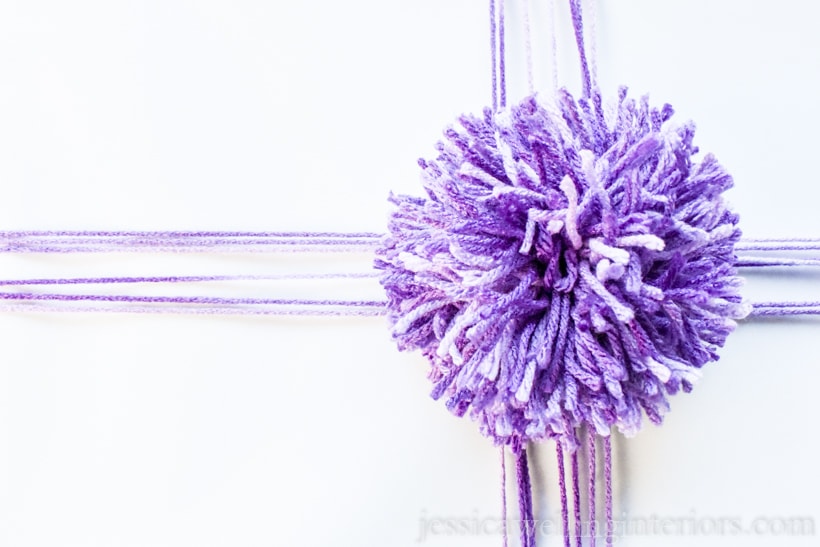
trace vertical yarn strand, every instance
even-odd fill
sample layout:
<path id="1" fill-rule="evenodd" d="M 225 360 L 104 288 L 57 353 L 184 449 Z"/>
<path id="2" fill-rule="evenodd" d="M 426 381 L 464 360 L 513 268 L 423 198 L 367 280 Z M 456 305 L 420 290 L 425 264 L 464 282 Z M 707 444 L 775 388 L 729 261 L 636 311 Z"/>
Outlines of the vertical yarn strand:
<path id="1" fill-rule="evenodd" d="M 492 99 L 493 111 L 506 108 L 506 82 L 505 9 L 504 0 L 490 0 L 489 6 L 490 28 L 491 68 Z"/>
<path id="2" fill-rule="evenodd" d="M 572 484 L 573 494 L 574 516 L 575 543 L 576 547 L 582 547 L 582 537 L 581 504 L 580 491 L 579 468 L 579 459 L 578 448 L 571 454 L 571 464 Z"/>
<path id="3" fill-rule="evenodd" d="M 526 448 L 517 443 L 513 448 L 516 459 L 516 466 L 518 489 L 520 521 L 521 547 L 535 547 L 534 538 L 532 532 L 533 517 L 532 504 L 532 491 L 529 474 Z"/>
<path id="4" fill-rule="evenodd" d="M 605 491 L 605 508 L 606 530 L 606 547 L 612 547 L 613 543 L 613 533 L 612 480 L 612 468 L 611 445 L 611 434 L 603 438 L 604 446 L 604 469 Z"/>
<path id="5" fill-rule="evenodd" d="M 590 97 L 593 87 L 593 83 L 586 52 L 584 37 L 584 30 L 581 4 L 580 0 L 569 0 L 576 42 L 579 55 L 582 81 L 582 93 L 583 97 Z"/>
<path id="6" fill-rule="evenodd" d="M 596 434 L 593 428 L 587 428 L 588 446 L 588 452 L 587 456 L 588 460 L 588 517 L 589 527 L 590 547 L 595 547 L 596 541 L 596 470 L 597 466 L 596 447 Z"/>
<path id="7" fill-rule="evenodd" d="M 532 41 L 530 7 L 530 0 L 522 0 L 524 42 L 525 50 L 528 94 L 533 95 L 535 91 L 534 81 L 533 64 Z"/>
<path id="8" fill-rule="evenodd" d="M 570 547 L 569 515 L 565 472 L 564 455 L 564 450 L 560 443 L 556 442 L 556 456 L 558 471 L 562 524 L 563 537 L 564 541 L 564 547 Z"/>
<path id="9" fill-rule="evenodd" d="M 508 547 L 507 513 L 506 486 L 506 460 L 505 447 L 501 445 L 500 452 L 501 474 L 501 521 L 502 529 L 503 547 Z"/>
<path id="10" fill-rule="evenodd" d="M 505 9 L 504 0 L 498 0 L 498 28 L 499 60 L 498 64 L 499 68 L 499 105 L 502 109 L 506 107 L 506 70 L 505 47 Z"/>
<path id="11" fill-rule="evenodd" d="M 594 89 L 597 84 L 597 15 L 596 4 L 598 0 L 586 0 L 586 9 L 585 23 L 585 27 L 589 31 L 585 33 L 585 42 L 587 46 L 587 57 L 589 66 L 591 82 Z"/>
<path id="12" fill-rule="evenodd" d="M 490 35 L 491 63 L 491 75 L 492 97 L 492 103 L 493 111 L 498 110 L 498 92 L 497 69 L 497 48 L 496 39 L 497 33 L 496 31 L 495 0 L 489 0 Z"/>
<path id="13" fill-rule="evenodd" d="M 558 72 L 557 51 L 555 18 L 555 7 L 554 0 L 547 0 L 546 4 L 546 8 L 549 19 L 549 55 L 552 68 L 552 91 L 555 92 L 558 90 Z"/>

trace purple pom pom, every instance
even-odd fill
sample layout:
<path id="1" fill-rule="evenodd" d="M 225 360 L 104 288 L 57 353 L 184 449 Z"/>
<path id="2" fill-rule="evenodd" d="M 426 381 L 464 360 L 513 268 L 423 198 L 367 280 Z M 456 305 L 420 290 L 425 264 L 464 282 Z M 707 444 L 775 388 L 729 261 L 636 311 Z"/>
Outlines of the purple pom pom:
<path id="1" fill-rule="evenodd" d="M 640 428 L 643 414 L 657 424 L 668 408 L 667 395 L 690 390 L 703 364 L 718 359 L 717 350 L 747 309 L 739 294 L 740 279 L 736 276 L 734 246 L 740 236 L 736 217 L 721 198 L 733 181 L 711 154 L 694 164 L 693 124 L 672 125 L 672 107 L 650 108 L 647 98 L 635 102 L 622 88 L 616 106 L 605 116 L 599 95 L 577 100 L 563 90 L 552 106 L 532 98 L 501 112 L 484 111 L 484 118 L 466 115 L 446 131 L 436 161 L 420 160 L 427 197 L 390 196 L 395 206 L 376 264 L 386 293 L 393 335 L 400 349 L 419 349 L 430 360 L 434 399 L 445 398 L 448 409 L 460 416 L 468 412 L 497 444 L 552 438 L 573 449 L 577 444 L 575 429 L 584 422 L 605 436 L 613 425 L 629 436 Z"/>

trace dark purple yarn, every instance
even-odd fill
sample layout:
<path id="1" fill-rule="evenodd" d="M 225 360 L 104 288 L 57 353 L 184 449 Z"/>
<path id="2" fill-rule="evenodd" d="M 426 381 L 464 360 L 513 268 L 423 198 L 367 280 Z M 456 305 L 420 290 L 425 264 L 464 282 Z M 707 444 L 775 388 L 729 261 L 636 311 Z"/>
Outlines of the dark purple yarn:
<path id="1" fill-rule="evenodd" d="M 535 533 L 532 500 L 532 493 L 526 448 L 519 446 L 517 443 L 513 445 L 513 452 L 516 463 L 516 475 L 518 488 L 519 508 L 519 521 L 520 527 L 521 547 L 535 547 Z"/>
<path id="2" fill-rule="evenodd" d="M 569 522 L 568 501 L 566 483 L 564 457 L 564 449 L 560 444 L 556 443 L 556 459 L 558 470 L 559 490 L 561 509 L 562 527 L 564 543 L 564 547 L 570 547 L 570 535 Z"/>
<path id="3" fill-rule="evenodd" d="M 498 113 L 487 109 L 482 116 L 464 115 L 445 131 L 436 160 L 420 160 L 426 196 L 394 195 L 388 233 L 377 252 L 376 265 L 388 297 L 387 311 L 395 340 L 401 350 L 420 350 L 431 362 L 432 397 L 443 399 L 455 415 L 470 414 L 496 444 L 555 438 L 572 450 L 577 446 L 576 428 L 587 423 L 600 435 L 608 435 L 612 426 L 631 436 L 641 427 L 643 414 L 658 424 L 668 408 L 667 395 L 690 390 L 703 365 L 718 358 L 717 350 L 749 308 L 741 302 L 734 247 L 740 237 L 738 217 L 725 206 L 721 194 L 733 185 L 731 177 L 710 154 L 695 162 L 694 125 L 673 125 L 671 107 L 652 108 L 646 98 L 632 100 L 622 88 L 610 113 L 605 116 L 599 93 L 577 100 L 563 89 L 552 104 L 534 96 Z"/>
<path id="4" fill-rule="evenodd" d="M 579 451 L 577 450 L 571 453 L 571 472 L 573 496 L 574 521 L 575 535 L 575 547 L 582 547 L 583 525 L 581 518 L 580 478 L 579 477 Z"/>

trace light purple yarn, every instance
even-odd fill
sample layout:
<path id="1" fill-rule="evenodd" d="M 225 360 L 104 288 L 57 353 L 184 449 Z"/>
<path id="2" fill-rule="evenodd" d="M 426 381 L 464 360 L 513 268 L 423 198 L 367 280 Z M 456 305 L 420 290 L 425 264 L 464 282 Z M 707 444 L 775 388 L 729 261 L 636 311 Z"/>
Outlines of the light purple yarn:
<path id="1" fill-rule="evenodd" d="M 571 450 L 577 446 L 576 427 L 587 423 L 605 437 L 613 425 L 628 436 L 640 430 L 644 415 L 658 424 L 668 408 L 667 395 L 690 390 L 703 365 L 718 358 L 717 350 L 749 308 L 741 300 L 734 247 L 739 238 L 738 218 L 721 199 L 733 180 L 711 154 L 695 163 L 694 124 L 674 125 L 671 106 L 651 108 L 646 97 L 636 101 L 622 88 L 612 109 L 605 114 L 599 93 L 577 100 L 563 89 L 551 104 L 534 97 L 500 111 L 485 110 L 483 117 L 465 115 L 445 131 L 436 161 L 420 160 L 426 197 L 391 195 L 394 208 L 375 263 L 388 297 L 387 313 L 400 350 L 420 350 L 431 362 L 432 398 L 445 398 L 447 407 L 458 416 L 468 413 L 497 445 L 554 437 Z"/>

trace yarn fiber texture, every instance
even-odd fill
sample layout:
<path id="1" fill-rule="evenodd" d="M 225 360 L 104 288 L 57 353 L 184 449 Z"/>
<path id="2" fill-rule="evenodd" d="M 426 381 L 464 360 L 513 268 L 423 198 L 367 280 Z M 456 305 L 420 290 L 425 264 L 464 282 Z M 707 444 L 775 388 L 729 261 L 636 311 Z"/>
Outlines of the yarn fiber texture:
<path id="1" fill-rule="evenodd" d="M 672 122 L 672 106 L 651 107 L 647 98 L 631 99 L 623 87 L 606 113 L 597 90 L 579 100 L 563 89 L 549 103 L 534 96 L 501 111 L 484 110 L 483 116 L 463 115 L 445 131 L 435 160 L 419 160 L 425 196 L 392 195 L 388 235 L 382 240 L 375 263 L 388 298 L 387 311 L 394 339 L 401 350 L 418 350 L 429 359 L 433 399 L 444 399 L 449 410 L 459 416 L 470 415 L 497 445 L 553 438 L 573 450 L 577 445 L 576 429 L 584 423 L 605 437 L 614 427 L 630 436 L 639 430 L 645 418 L 660 424 L 672 393 L 691 390 L 704 364 L 718 359 L 718 351 L 738 319 L 749 313 L 740 296 L 734 248 L 739 238 L 738 216 L 729 209 L 721 195 L 732 186 L 732 178 L 711 154 L 695 162 L 694 124 Z"/>

